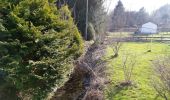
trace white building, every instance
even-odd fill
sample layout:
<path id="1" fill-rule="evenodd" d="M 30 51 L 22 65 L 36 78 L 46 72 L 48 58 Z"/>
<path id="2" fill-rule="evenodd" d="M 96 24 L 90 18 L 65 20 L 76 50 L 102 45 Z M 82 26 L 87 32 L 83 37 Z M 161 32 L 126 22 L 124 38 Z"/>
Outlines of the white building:
<path id="1" fill-rule="evenodd" d="M 155 24 L 151 22 L 149 22 L 144 24 L 143 24 L 141 28 L 139 29 L 139 33 L 142 34 L 153 34 L 158 33 L 157 28 L 158 30 L 158 26 Z"/>

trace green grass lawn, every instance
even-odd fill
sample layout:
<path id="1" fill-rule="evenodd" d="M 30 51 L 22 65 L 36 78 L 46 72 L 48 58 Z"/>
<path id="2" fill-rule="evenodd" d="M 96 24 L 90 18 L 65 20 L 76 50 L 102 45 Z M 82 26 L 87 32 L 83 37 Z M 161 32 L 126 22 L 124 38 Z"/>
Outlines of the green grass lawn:
<path id="1" fill-rule="evenodd" d="M 107 88 L 105 93 L 106 99 L 107 100 L 164 100 L 163 98 L 159 97 L 157 97 L 157 93 L 156 92 L 152 87 L 151 82 L 151 78 L 154 72 L 153 73 L 152 65 L 152 61 L 157 58 L 164 55 L 169 54 L 170 54 L 170 48 L 169 44 L 161 43 L 152 43 L 151 49 L 152 47 L 152 52 L 147 52 L 149 48 L 150 44 L 151 43 L 134 42 L 131 42 L 127 43 L 123 43 L 123 44 L 119 53 L 119 56 L 116 58 L 112 59 L 108 61 L 108 71 L 110 74 L 109 79 L 110 77 L 111 83 Z M 124 81 L 124 78 L 123 69 L 121 65 L 123 55 L 126 51 L 127 52 L 135 54 L 137 57 L 137 61 L 133 71 L 132 79 L 133 85 L 119 88 L 117 86 L 119 83 Z M 108 59 L 109 58 L 114 54 L 112 49 L 113 48 L 109 47 L 107 49 L 107 54 L 106 58 Z"/>

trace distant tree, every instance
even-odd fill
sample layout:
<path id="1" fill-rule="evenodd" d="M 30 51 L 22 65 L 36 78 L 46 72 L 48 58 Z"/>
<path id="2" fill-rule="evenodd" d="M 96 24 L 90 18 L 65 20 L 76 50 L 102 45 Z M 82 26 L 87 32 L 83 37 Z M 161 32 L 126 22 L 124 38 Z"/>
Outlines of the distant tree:
<path id="1" fill-rule="evenodd" d="M 165 24 L 167 28 L 167 25 L 170 26 L 169 22 L 170 24 L 170 12 L 169 14 L 170 10 L 170 4 L 167 4 L 163 6 L 158 9 L 152 13 L 151 17 L 153 22 L 154 22 L 160 25 L 161 24 Z M 163 27 L 165 27 L 164 25 Z"/>
<path id="2" fill-rule="evenodd" d="M 109 23 L 110 27 L 110 31 L 111 30 L 117 29 L 117 31 L 122 28 L 125 27 L 137 27 L 147 22 L 147 20 L 148 22 L 150 17 L 149 15 L 145 10 L 143 6 L 139 11 L 135 12 L 137 11 L 125 11 L 125 10 L 121 1 L 119 0 L 118 3 L 118 4 L 115 8 L 113 12 L 112 12 L 110 16 L 111 20 L 110 18 L 111 22 L 110 20 L 111 23 Z"/>
<path id="3" fill-rule="evenodd" d="M 112 16 L 111 20 L 112 18 L 112 26 L 110 26 L 114 29 L 112 30 L 117 29 L 115 30 L 120 29 L 124 27 L 126 22 L 125 19 L 125 10 L 123 5 L 121 1 L 122 0 L 119 0 L 117 5 L 112 13 L 111 18 Z"/>
<path id="4" fill-rule="evenodd" d="M 138 21 L 136 20 L 137 18 L 137 12 L 135 11 L 127 11 L 125 15 L 126 17 L 126 27 L 132 27 L 136 26 Z"/>
<path id="5" fill-rule="evenodd" d="M 136 17 L 137 25 L 139 26 L 145 23 L 149 20 L 149 15 L 146 11 L 144 7 L 142 7 L 137 13 Z"/>
<path id="6" fill-rule="evenodd" d="M 168 22 L 170 19 L 170 15 L 169 14 L 165 14 L 161 16 L 163 17 L 161 18 L 163 22 L 163 23 L 168 24 Z"/>

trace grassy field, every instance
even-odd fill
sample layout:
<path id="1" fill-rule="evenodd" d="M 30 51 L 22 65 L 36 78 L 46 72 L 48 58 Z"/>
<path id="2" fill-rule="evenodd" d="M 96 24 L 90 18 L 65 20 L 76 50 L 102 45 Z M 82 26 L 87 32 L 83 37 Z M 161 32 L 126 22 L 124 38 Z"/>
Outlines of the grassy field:
<path id="1" fill-rule="evenodd" d="M 151 52 L 147 52 L 150 46 L 150 43 L 134 42 L 129 42 L 127 43 L 123 43 L 123 44 L 119 53 L 120 55 L 116 58 L 109 60 L 108 63 L 109 70 L 108 71 L 110 74 L 109 79 L 111 80 L 111 84 L 107 87 L 105 94 L 106 98 L 106 100 L 164 100 L 163 98 L 159 97 L 157 97 L 157 93 L 156 92 L 152 87 L 151 82 L 151 78 L 154 72 L 153 73 L 152 65 L 152 61 L 158 57 L 165 55 L 170 53 L 170 46 L 169 44 L 161 43 L 152 43 L 151 49 L 152 51 Z M 124 81 L 124 77 L 122 65 L 122 59 L 123 55 L 126 51 L 127 52 L 135 54 L 137 56 L 136 61 L 137 61 L 133 71 L 132 79 L 133 85 L 129 86 L 121 87 L 117 87 L 117 85 Z M 106 59 L 110 58 L 114 54 L 112 49 L 113 48 L 109 47 L 107 49 L 107 54 Z"/>

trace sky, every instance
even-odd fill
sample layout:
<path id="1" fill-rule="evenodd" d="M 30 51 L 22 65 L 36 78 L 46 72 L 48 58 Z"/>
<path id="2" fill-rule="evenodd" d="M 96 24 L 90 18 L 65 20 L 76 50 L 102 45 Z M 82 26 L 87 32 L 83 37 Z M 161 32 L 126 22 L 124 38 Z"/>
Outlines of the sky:
<path id="1" fill-rule="evenodd" d="M 154 11 L 158 9 L 162 6 L 166 4 L 170 4 L 170 0 L 121 0 L 126 10 L 133 11 L 137 11 L 141 8 L 144 7 L 148 13 L 152 13 Z M 106 2 L 105 7 L 110 9 L 108 10 L 111 11 L 115 8 L 115 6 L 118 4 L 116 3 L 120 0 L 106 0 Z"/>

